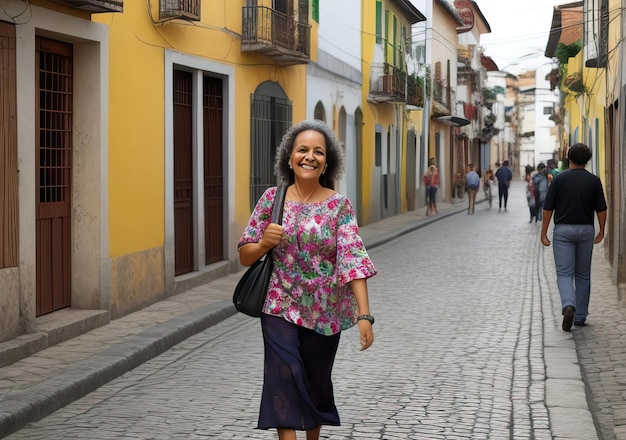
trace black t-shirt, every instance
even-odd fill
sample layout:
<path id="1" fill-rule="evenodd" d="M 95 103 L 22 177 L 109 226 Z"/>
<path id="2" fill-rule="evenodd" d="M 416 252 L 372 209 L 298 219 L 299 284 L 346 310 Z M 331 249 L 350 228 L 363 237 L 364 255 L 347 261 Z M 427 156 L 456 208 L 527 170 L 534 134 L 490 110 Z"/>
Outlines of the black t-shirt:
<path id="1" fill-rule="evenodd" d="M 583 168 L 568 169 L 555 176 L 547 191 L 543 208 L 554 211 L 554 224 L 594 225 L 594 212 L 601 212 L 607 210 L 605 197 L 600 179 Z"/>

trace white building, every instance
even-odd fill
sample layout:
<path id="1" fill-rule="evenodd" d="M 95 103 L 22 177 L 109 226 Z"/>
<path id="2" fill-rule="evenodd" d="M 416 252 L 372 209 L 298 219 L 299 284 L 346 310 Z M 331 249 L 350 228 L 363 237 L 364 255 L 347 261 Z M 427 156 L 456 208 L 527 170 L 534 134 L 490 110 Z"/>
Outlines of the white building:
<path id="1" fill-rule="evenodd" d="M 553 159 L 559 150 L 559 141 L 557 129 L 554 122 L 551 118 L 559 101 L 558 90 L 551 91 L 549 81 L 545 78 L 552 68 L 550 64 L 538 67 L 536 71 L 536 77 L 535 100 L 536 104 L 535 117 L 535 163 L 538 164 L 541 162 L 546 163 L 549 159 Z"/>
<path id="2" fill-rule="evenodd" d="M 357 201 L 357 161 L 356 157 L 357 133 L 356 124 L 362 124 L 361 99 L 362 95 L 361 34 L 361 0 L 319 0 L 318 35 L 318 49 L 317 60 L 307 64 L 307 119 L 319 119 L 324 121 L 336 132 L 346 149 L 345 173 L 337 189 L 351 200 Z"/>

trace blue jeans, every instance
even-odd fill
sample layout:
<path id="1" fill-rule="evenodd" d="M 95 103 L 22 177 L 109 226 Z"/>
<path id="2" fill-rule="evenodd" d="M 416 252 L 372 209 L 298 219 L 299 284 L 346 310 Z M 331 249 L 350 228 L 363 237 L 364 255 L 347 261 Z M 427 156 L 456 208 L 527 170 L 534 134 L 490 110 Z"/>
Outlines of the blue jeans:
<path id="1" fill-rule="evenodd" d="M 553 239 L 553 250 L 557 276 L 557 285 L 561 296 L 562 310 L 569 306 L 575 307 L 575 322 L 584 322 L 588 314 L 588 309 L 590 294 L 590 281 L 592 254 L 595 236 L 594 225 L 578 225 L 560 224 L 554 226 Z"/>

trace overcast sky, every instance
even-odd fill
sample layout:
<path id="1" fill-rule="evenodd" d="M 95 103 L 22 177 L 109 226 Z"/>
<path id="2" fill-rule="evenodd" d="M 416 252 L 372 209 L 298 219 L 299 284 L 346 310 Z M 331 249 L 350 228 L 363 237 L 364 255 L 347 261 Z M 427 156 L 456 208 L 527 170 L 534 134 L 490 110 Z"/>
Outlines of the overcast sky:
<path id="1" fill-rule="evenodd" d="M 516 74 L 538 67 L 543 64 L 550 63 L 550 59 L 544 56 L 553 15 L 553 6 L 569 3 L 574 0 L 555 1 L 551 0 L 526 0 L 519 2 L 514 2 L 510 0 L 474 0 L 490 25 L 491 33 L 481 35 L 481 45 L 484 49 L 484 54 L 493 58 L 499 69 Z"/>

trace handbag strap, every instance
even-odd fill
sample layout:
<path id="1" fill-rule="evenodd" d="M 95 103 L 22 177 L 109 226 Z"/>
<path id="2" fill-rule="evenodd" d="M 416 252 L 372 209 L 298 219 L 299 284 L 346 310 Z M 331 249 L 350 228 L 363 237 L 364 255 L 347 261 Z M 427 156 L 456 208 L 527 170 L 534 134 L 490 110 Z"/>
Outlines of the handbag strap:
<path id="1" fill-rule="evenodd" d="M 273 207 L 272 212 L 271 221 L 272 223 L 281 224 L 282 222 L 283 211 L 285 198 L 287 190 L 287 185 L 278 185 L 275 194 Z"/>

